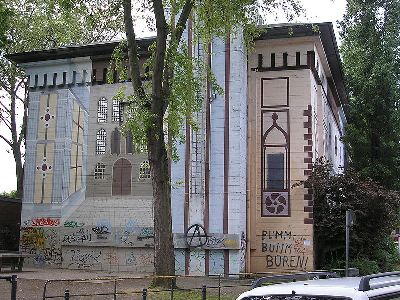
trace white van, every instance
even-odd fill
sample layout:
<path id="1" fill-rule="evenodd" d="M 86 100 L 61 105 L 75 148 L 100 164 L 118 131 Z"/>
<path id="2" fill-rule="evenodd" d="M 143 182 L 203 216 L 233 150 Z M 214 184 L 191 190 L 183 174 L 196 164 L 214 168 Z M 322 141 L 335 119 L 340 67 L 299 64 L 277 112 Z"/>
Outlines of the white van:
<path id="1" fill-rule="evenodd" d="M 261 277 L 253 286 L 254 288 L 240 295 L 236 300 L 350 300 L 352 299 L 357 300 L 380 299 L 378 300 L 400 299 L 400 272 L 390 272 L 358 277 L 351 277 L 335 278 L 308 280 L 267 285 L 263 286 L 258 286 L 273 279 L 273 275 L 266 280 Z M 282 275 L 282 279 L 290 280 L 290 275 Z M 324 277 L 330 277 L 329 275 Z"/>

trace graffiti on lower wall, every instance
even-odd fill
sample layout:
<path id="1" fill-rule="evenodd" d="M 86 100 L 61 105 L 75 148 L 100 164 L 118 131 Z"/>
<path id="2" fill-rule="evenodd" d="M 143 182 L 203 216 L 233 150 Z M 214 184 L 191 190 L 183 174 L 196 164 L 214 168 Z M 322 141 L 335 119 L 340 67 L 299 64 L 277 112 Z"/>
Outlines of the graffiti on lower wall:
<path id="1" fill-rule="evenodd" d="M 59 237 L 55 228 L 39 227 L 25 227 L 21 229 L 20 248 L 22 252 L 34 254 L 34 264 L 42 266 L 45 265 L 61 265 L 62 259 L 61 252 L 61 248 L 59 240 Z"/>
<path id="2" fill-rule="evenodd" d="M 265 257 L 266 267 L 270 269 L 302 270 L 306 270 L 310 263 L 309 260 L 309 256 L 312 252 L 312 243 L 308 235 L 296 234 L 289 230 L 263 230 L 261 237 L 261 251 Z"/>

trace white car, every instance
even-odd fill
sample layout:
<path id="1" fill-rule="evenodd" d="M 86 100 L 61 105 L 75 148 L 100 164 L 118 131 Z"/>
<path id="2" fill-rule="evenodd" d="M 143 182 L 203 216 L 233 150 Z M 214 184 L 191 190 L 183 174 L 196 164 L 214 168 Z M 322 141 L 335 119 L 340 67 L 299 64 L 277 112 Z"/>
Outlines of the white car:
<path id="1" fill-rule="evenodd" d="M 362 277 L 352 277 L 334 278 L 310 280 L 282 283 L 256 287 L 240 295 L 236 300 L 353 300 L 367 300 L 371 299 L 378 300 L 400 299 L 400 272 L 390 272 L 386 273 L 375 274 Z M 272 280 L 273 276 L 267 278 L 267 280 L 259 279 L 255 286 Z M 280 276 L 284 279 L 290 279 L 290 275 L 286 276 Z"/>

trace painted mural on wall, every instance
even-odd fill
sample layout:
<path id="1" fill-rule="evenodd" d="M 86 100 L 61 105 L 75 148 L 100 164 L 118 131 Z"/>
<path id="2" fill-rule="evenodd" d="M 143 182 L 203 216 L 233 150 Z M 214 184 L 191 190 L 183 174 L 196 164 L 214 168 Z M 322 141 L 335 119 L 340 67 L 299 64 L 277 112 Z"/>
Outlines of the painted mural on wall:
<path id="1" fill-rule="evenodd" d="M 312 242 L 309 236 L 296 233 L 295 231 L 287 230 L 263 230 L 261 234 L 261 248 L 262 254 L 265 258 L 266 269 L 298 270 L 306 270 L 313 264 L 309 257 L 312 253 Z"/>

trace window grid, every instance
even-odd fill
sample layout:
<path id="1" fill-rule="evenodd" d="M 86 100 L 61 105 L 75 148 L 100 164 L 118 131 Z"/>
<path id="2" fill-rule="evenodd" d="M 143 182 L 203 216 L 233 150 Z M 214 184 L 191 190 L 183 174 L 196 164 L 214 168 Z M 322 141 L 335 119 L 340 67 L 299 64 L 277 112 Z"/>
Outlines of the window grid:
<path id="1" fill-rule="evenodd" d="M 105 164 L 103 163 L 98 162 L 96 165 L 94 172 L 94 175 L 95 179 L 104 179 L 105 177 Z"/>
<path id="2" fill-rule="evenodd" d="M 122 122 L 122 114 L 121 105 L 120 101 L 116 100 L 113 100 L 112 109 L 112 121 L 115 122 Z"/>
<path id="3" fill-rule="evenodd" d="M 146 160 L 140 164 L 139 177 L 139 179 L 150 179 L 151 177 L 150 170 L 150 166 L 148 161 Z"/>
<path id="4" fill-rule="evenodd" d="M 107 99 L 103 97 L 98 101 L 98 107 L 97 122 L 99 123 L 103 123 L 107 122 Z"/>
<path id="5" fill-rule="evenodd" d="M 105 154 L 106 150 L 106 131 L 103 129 L 101 129 L 97 132 L 96 137 L 96 154 Z"/>

